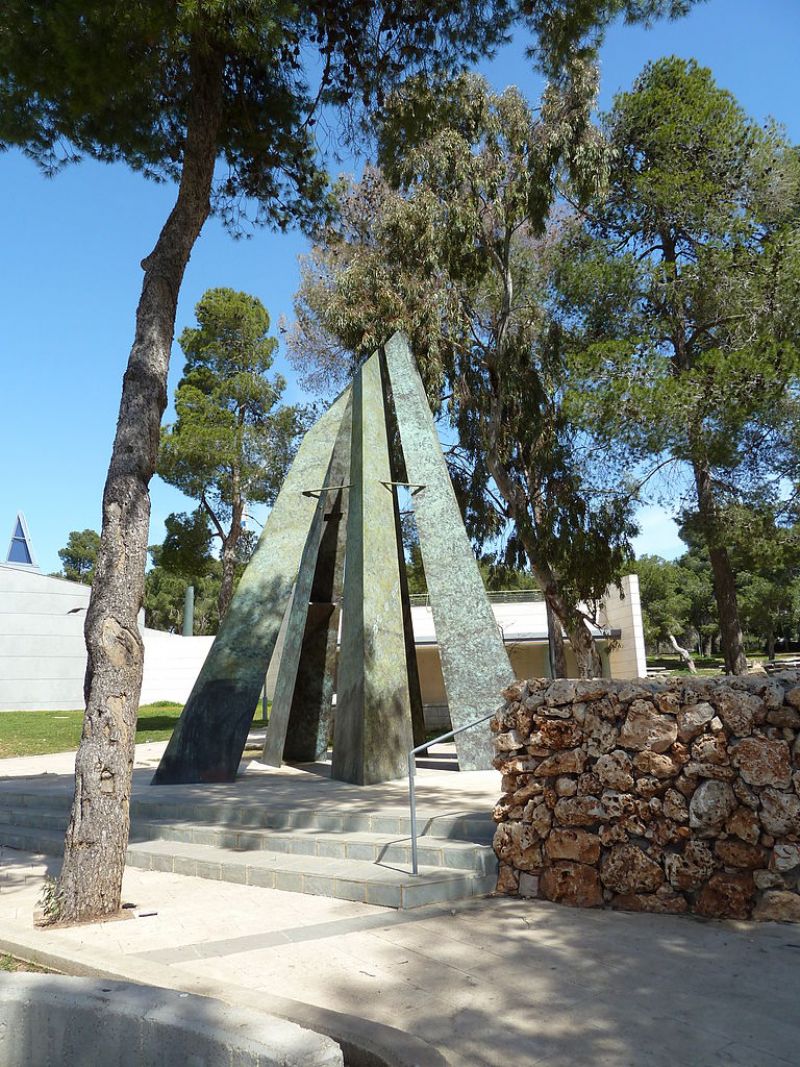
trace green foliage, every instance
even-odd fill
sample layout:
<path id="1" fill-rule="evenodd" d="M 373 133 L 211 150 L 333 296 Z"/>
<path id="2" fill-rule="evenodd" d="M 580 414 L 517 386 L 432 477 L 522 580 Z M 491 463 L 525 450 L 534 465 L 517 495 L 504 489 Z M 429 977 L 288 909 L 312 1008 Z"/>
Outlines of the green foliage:
<path id="1" fill-rule="evenodd" d="M 208 290 L 196 307 L 198 327 L 184 330 L 179 340 L 187 361 L 175 395 L 176 422 L 163 430 L 158 469 L 160 476 L 205 507 L 218 533 L 241 501 L 272 503 L 286 473 L 302 422 L 302 410 L 278 404 L 286 383 L 280 376 L 267 377 L 278 342 L 268 336 L 269 317 L 261 302 L 251 296 L 228 289 Z"/>
<path id="2" fill-rule="evenodd" d="M 222 579 L 219 589 L 219 617 L 223 618 L 232 594 L 246 507 L 252 502 L 272 504 L 284 478 L 306 419 L 301 408 L 279 404 L 286 383 L 280 376 L 268 377 L 277 343 L 269 334 L 269 316 L 260 301 L 250 295 L 225 288 L 208 290 L 196 307 L 198 327 L 184 330 L 179 340 L 187 361 L 175 395 L 176 422 L 162 430 L 158 469 L 162 478 L 202 505 L 192 518 L 173 516 L 160 563 L 176 574 L 199 576 L 198 566 L 207 558 L 210 537 L 217 537 L 221 545 Z"/>
<path id="3" fill-rule="evenodd" d="M 777 637 L 796 639 L 800 625 L 800 531 L 796 525 L 778 522 L 770 508 L 740 508 L 733 509 L 726 517 L 742 620 L 752 646 L 773 651 Z M 644 556 L 634 562 L 631 569 L 638 574 L 646 641 L 649 648 L 667 640 L 670 633 L 708 650 L 719 635 L 712 572 L 708 552 L 696 524 L 696 514 L 684 514 L 681 535 L 690 547 L 679 559 L 670 562 L 654 556 Z"/>
<path id="4" fill-rule="evenodd" d="M 493 556 L 486 554 L 478 562 L 481 575 L 485 588 L 491 591 L 539 590 L 535 577 L 528 571 L 514 568 L 497 562 Z M 406 560 L 406 565 L 410 594 L 427 594 L 427 587 L 419 543 L 412 544 Z"/>
<path id="5" fill-rule="evenodd" d="M 763 128 L 748 120 L 729 93 L 716 87 L 708 70 L 672 57 L 647 66 L 631 92 L 618 96 L 606 123 L 614 160 L 608 196 L 594 207 L 583 230 L 568 234 L 558 281 L 565 323 L 572 326 L 587 390 L 577 402 L 616 447 L 625 446 L 635 460 L 666 453 L 678 461 L 707 463 L 718 472 L 717 484 L 745 491 L 771 473 L 782 477 L 787 466 L 787 427 L 796 424 L 796 397 L 786 386 L 796 381 L 800 360 L 796 340 L 799 324 L 800 237 L 796 225 L 800 191 L 799 159 L 774 125 Z"/>
<path id="6" fill-rule="evenodd" d="M 538 590 L 539 586 L 534 576 L 527 570 L 512 567 L 498 561 L 490 555 L 484 555 L 479 561 L 479 566 L 485 587 L 490 591 L 513 591 Z"/>
<path id="7" fill-rule="evenodd" d="M 212 198 L 213 209 L 236 231 L 246 220 L 281 226 L 314 219 L 323 203 L 325 176 L 318 163 L 313 129 L 320 106 L 343 108 L 350 116 L 349 133 L 355 133 L 358 105 L 381 104 L 389 89 L 420 68 L 434 78 L 469 65 L 504 41 L 514 23 L 524 23 L 539 37 L 535 59 L 551 76 L 570 81 L 573 67 L 593 54 L 603 28 L 621 12 L 631 23 L 684 13 L 691 0 L 536 0 L 532 4 L 506 0 L 455 3 L 445 0 L 409 4 L 404 0 L 356 4 L 323 0 L 296 5 L 283 0 L 143 0 L 134 4 L 110 0 L 7 0 L 0 8 L 0 148 L 17 144 L 49 174 L 86 156 L 106 162 L 122 161 L 151 179 L 179 181 L 184 164 L 187 121 L 199 83 L 211 79 L 221 96 L 219 131 L 213 151 L 219 163 Z M 254 218 L 245 220 L 246 210 L 255 208 Z"/>
<path id="8" fill-rule="evenodd" d="M 214 563 L 211 553 L 211 543 L 212 537 L 208 518 L 202 509 L 198 508 L 191 515 L 172 513 L 165 520 L 166 535 L 164 542 L 157 551 L 157 565 L 174 575 L 192 581 L 212 572 Z"/>
<path id="9" fill-rule="evenodd" d="M 206 569 L 199 575 L 188 576 L 170 570 L 160 564 L 162 546 L 151 546 L 150 553 L 155 565 L 146 573 L 144 599 L 145 625 L 151 628 L 174 633 L 182 632 L 185 593 L 187 585 L 192 584 L 195 590 L 194 603 L 194 635 L 215 635 L 219 625 L 218 599 L 222 579 L 220 562 L 210 557 L 206 562 Z"/>
<path id="10" fill-rule="evenodd" d="M 743 622 L 747 630 L 766 644 L 771 655 L 774 651 L 775 641 L 778 637 L 795 638 L 800 620 L 800 529 L 791 515 L 782 515 L 769 506 L 741 507 L 731 509 L 725 521 L 731 531 L 732 557 L 737 570 L 737 581 Z"/>
<path id="11" fill-rule="evenodd" d="M 58 555 L 62 562 L 63 577 L 70 580 L 90 585 L 93 581 L 100 542 L 100 535 L 92 529 L 86 529 L 82 531 L 70 531 L 67 544 L 64 548 L 59 550 Z"/>
<path id="12" fill-rule="evenodd" d="M 559 223 L 546 227 L 562 164 L 596 176 L 602 149 L 588 125 L 592 79 L 579 107 L 552 84 L 539 117 L 515 88 L 496 95 L 474 74 L 433 87 L 418 79 L 393 99 L 380 128 L 380 142 L 395 189 L 379 170 L 368 170 L 360 183 L 341 182 L 338 189 L 339 218 L 325 229 L 303 269 L 303 283 L 296 302 L 297 324 L 288 343 L 296 361 L 316 385 L 339 385 L 355 364 L 399 328 L 410 335 L 433 408 L 444 407 L 459 440 L 451 455 L 454 483 L 469 529 L 478 547 L 502 535 L 507 545 L 502 562 L 518 570 L 526 556 L 542 588 L 559 601 L 561 618 L 575 620 L 578 601 L 598 599 L 626 561 L 632 529 L 626 492 L 607 478 L 602 495 L 593 491 L 600 470 L 564 412 L 565 364 L 548 309 L 552 250 Z"/>
<path id="13" fill-rule="evenodd" d="M 221 93 L 219 130 L 214 151 L 220 164 L 212 196 L 213 207 L 228 225 L 239 228 L 245 208 L 256 206 L 255 221 L 281 226 L 314 217 L 326 182 L 317 162 L 313 128 L 319 104 L 350 108 L 375 99 L 410 70 L 424 65 L 434 69 L 469 62 L 502 39 L 517 7 L 509 3 L 452 4 L 439 0 L 424 5 L 316 2 L 299 5 L 269 0 L 147 0 L 134 4 L 105 0 L 6 0 L 0 9 L 0 146 L 18 144 L 49 173 L 86 155 L 106 162 L 123 161 L 152 179 L 179 180 L 184 165 L 186 124 L 198 86 L 211 81 L 213 94 Z"/>
<path id="14" fill-rule="evenodd" d="M 638 575 L 645 641 L 649 648 L 667 640 L 670 634 L 681 637 L 690 630 L 691 599 L 686 589 L 686 573 L 678 562 L 668 561 L 657 556 L 645 555 L 632 562 L 631 571 Z"/>
<path id="15" fill-rule="evenodd" d="M 36 924 L 40 926 L 51 925 L 58 922 L 62 918 L 63 897 L 59 887 L 58 881 L 54 876 L 46 875 L 43 881 L 39 899 L 38 906 L 41 910 L 42 919 Z"/>
<path id="16" fill-rule="evenodd" d="M 674 56 L 648 65 L 630 92 L 619 95 L 604 121 L 613 159 L 607 196 L 594 202 L 581 227 L 566 231 L 555 281 L 566 345 L 573 350 L 573 370 L 583 384 L 569 396 L 570 411 L 632 465 L 673 466 L 687 481 L 685 501 L 697 514 L 696 527 L 711 556 L 727 669 L 740 670 L 744 664 L 735 636 L 739 628 L 726 518 L 735 506 L 777 501 L 796 471 L 800 358 L 800 231 L 796 225 L 800 193 L 800 158 L 773 123 L 762 127 L 748 119 L 731 95 L 715 85 L 710 71 Z"/>

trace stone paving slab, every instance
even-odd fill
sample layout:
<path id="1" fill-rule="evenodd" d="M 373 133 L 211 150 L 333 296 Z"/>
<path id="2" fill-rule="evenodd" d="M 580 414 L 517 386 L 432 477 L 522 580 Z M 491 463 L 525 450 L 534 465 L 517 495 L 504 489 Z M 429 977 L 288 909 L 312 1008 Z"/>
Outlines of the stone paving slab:
<path id="1" fill-rule="evenodd" d="M 35 931 L 31 917 L 45 863 L 4 849 L 0 855 L 0 947 L 11 940 L 60 952 L 77 966 L 102 959 L 111 972 L 149 982 L 156 967 L 161 984 L 215 993 L 238 1004 L 245 988 L 269 1011 L 269 998 L 278 995 L 408 1030 L 444 1053 L 453 1067 L 506 1067 L 513 1065 L 640 1067 L 785 1067 L 796 1064 L 800 1037 L 797 991 L 800 977 L 800 933 L 790 925 L 705 922 L 681 917 L 576 911 L 542 903 L 496 898 L 399 913 L 344 901 L 128 869 L 124 895 L 150 917 L 61 930 Z"/>
<path id="2" fill-rule="evenodd" d="M 303 814 L 330 812 L 391 820 L 408 818 L 408 780 L 404 778 L 369 786 L 356 786 L 332 780 L 328 762 L 298 766 L 285 765 L 256 772 L 248 772 L 249 762 L 245 760 L 236 782 L 171 786 L 151 786 L 152 773 L 165 746 L 164 741 L 137 746 L 133 783 L 133 802 L 144 801 L 149 806 L 164 802 L 169 815 L 176 802 L 182 801 L 193 814 L 199 806 L 213 811 L 216 806 L 227 822 L 232 810 L 269 805 Z M 421 820 L 470 815 L 487 816 L 498 797 L 499 776 L 496 771 L 459 772 L 419 767 L 416 778 L 418 805 Z M 75 753 L 64 753 L 0 761 L 0 799 L 4 791 L 15 791 L 35 783 L 35 793 L 59 793 L 71 798 Z M 397 823 L 389 822 L 386 829 L 364 826 L 377 832 L 396 833 Z"/>
<path id="3" fill-rule="evenodd" d="M 354 902 L 128 868 L 123 892 L 145 918 L 58 930 L 34 930 L 31 917 L 44 873 L 57 869 L 57 862 L 0 848 L 0 950 L 9 945 L 63 959 L 71 971 L 101 973 L 214 995 L 239 1005 L 250 1003 L 309 1025 L 334 1011 L 346 1018 L 399 1027 L 427 1043 L 402 1062 L 430 1067 L 447 1061 L 454 1067 L 786 1067 L 798 1064 L 800 1043 L 800 931 L 796 926 L 707 921 L 683 917 L 572 910 L 541 902 L 502 898 L 467 901 L 401 912 Z M 468 804 L 465 789 L 436 804 L 440 810 Z M 366 800 L 353 800 L 354 810 L 366 807 Z"/>

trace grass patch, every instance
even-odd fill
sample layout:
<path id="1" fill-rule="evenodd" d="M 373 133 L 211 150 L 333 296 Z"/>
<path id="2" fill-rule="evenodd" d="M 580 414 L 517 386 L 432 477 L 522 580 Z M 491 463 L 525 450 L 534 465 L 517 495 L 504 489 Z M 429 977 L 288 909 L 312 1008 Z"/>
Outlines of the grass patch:
<path id="1" fill-rule="evenodd" d="M 22 711 L 0 713 L 0 759 L 76 750 L 80 740 L 84 711 Z M 137 724 L 136 739 L 137 743 L 167 740 L 171 734 L 182 710 L 182 704 L 166 701 L 158 702 L 140 707 Z"/>
<path id="2" fill-rule="evenodd" d="M 51 970 L 37 965 L 28 961 L 19 959 L 10 955 L 0 954 L 0 972 L 13 972 L 52 973 L 57 973 Z"/>

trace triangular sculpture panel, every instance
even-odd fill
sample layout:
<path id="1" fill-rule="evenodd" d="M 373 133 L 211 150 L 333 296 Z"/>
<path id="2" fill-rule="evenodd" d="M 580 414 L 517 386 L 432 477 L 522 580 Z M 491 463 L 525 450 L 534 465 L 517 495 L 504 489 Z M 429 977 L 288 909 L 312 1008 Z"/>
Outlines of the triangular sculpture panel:
<path id="1" fill-rule="evenodd" d="M 234 780 L 284 615 L 285 633 L 263 759 L 278 766 L 283 758 L 309 762 L 324 756 L 333 726 L 333 778 L 363 785 L 405 775 L 408 750 L 423 740 L 424 730 L 400 527 L 397 485 L 410 486 L 453 728 L 466 727 L 495 708 L 513 673 L 464 527 L 421 380 L 406 339 L 398 334 L 361 366 L 349 388 L 306 435 L 153 780 L 154 784 Z M 461 770 L 490 767 L 493 748 L 486 723 L 455 737 Z M 336 666 L 341 615 L 341 645 Z"/>

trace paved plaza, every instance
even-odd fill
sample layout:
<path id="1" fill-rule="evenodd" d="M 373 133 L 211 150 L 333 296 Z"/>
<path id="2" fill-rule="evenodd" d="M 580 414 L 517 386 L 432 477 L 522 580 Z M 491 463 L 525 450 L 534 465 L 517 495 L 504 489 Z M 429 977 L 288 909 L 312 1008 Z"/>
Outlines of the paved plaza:
<path id="1" fill-rule="evenodd" d="M 403 911 L 348 901 L 128 868 L 123 895 L 136 918 L 64 929 L 40 930 L 33 927 L 33 911 L 44 875 L 57 870 L 57 861 L 3 847 L 0 853 L 0 949 L 46 962 L 69 973 L 95 973 L 218 997 L 235 1005 L 270 1011 L 312 1026 L 320 1009 L 399 1029 L 419 1039 L 412 1049 L 397 1048 L 397 1062 L 472 1067 L 539 1064 L 554 1067 L 675 1067 L 763 1067 L 796 1065 L 800 1046 L 800 928 L 788 925 L 701 921 L 683 917 L 572 910 L 541 902 L 491 897 Z M 422 802 L 456 810 L 477 810 L 494 798 L 498 785 L 495 773 L 460 775 L 432 771 L 420 773 Z M 0 762 L 0 805 L 4 778 L 25 778 L 26 789 L 68 790 L 72 755 Z M 328 803 L 331 782 L 285 768 L 285 789 Z M 361 789 L 358 803 L 365 807 L 403 804 L 404 782 Z M 163 746 L 139 746 L 139 777 L 146 776 Z M 258 790 L 257 776 L 247 776 L 229 790 Z"/>

